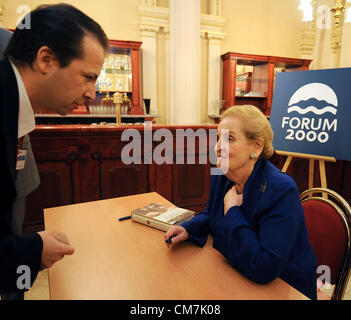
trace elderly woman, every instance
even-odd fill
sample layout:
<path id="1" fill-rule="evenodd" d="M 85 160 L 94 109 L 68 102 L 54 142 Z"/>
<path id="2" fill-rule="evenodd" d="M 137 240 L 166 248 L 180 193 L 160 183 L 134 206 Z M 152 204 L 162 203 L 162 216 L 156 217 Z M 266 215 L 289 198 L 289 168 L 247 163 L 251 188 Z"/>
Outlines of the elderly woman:
<path id="1" fill-rule="evenodd" d="M 221 166 L 221 162 L 229 161 L 229 167 L 225 175 L 212 176 L 210 196 L 206 209 L 191 220 L 183 223 L 182 226 L 171 226 L 164 236 L 167 241 L 170 237 L 173 244 L 189 239 L 202 246 L 206 243 L 208 234 L 213 234 L 213 247 L 223 254 L 236 269 L 249 278 L 258 283 L 265 284 L 279 277 L 312 299 L 316 299 L 316 276 L 317 262 L 309 241 L 302 207 L 300 203 L 298 189 L 293 179 L 288 175 L 280 171 L 267 160 L 274 152 L 272 145 L 273 133 L 268 120 L 255 106 L 244 105 L 231 107 L 222 114 L 222 119 L 218 127 L 218 135 L 219 139 L 216 145 L 216 150 L 218 159 L 217 166 Z"/>

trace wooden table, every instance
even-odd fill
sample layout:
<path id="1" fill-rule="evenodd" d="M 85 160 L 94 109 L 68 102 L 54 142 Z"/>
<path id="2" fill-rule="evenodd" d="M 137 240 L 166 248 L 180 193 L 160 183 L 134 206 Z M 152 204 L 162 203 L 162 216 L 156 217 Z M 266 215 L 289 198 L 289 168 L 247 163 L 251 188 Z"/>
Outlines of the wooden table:
<path id="1" fill-rule="evenodd" d="M 266 285 L 256 284 L 236 271 L 219 252 L 212 247 L 212 237 L 210 237 L 203 249 L 188 241 L 169 248 L 164 240 L 164 232 L 129 220 L 119 222 L 117 218 L 129 215 L 131 210 L 153 201 L 170 204 L 156 192 L 53 208 L 43 210 L 46 230 L 55 230 L 65 232 L 75 249 L 74 255 L 66 257 L 49 269 L 50 299 L 122 299 L 143 300 L 154 299 L 167 300 L 262 299 L 308 299 L 279 278 Z"/>

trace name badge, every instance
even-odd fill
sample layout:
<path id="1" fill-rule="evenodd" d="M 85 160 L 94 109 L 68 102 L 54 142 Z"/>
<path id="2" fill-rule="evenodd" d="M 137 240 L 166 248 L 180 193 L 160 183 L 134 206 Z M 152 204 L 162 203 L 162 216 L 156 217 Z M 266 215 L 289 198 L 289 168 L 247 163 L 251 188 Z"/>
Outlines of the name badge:
<path id="1" fill-rule="evenodd" d="M 16 171 L 21 170 L 25 167 L 25 163 L 27 155 L 27 150 L 19 150 L 18 157 L 17 155 Z"/>

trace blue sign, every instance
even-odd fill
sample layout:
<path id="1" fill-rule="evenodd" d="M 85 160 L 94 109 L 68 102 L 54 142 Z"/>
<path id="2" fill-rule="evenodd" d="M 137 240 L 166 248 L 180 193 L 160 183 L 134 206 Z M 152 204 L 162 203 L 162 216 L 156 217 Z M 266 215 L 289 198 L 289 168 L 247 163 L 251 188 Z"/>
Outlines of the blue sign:
<path id="1" fill-rule="evenodd" d="M 273 147 L 277 150 L 334 157 L 341 160 L 351 160 L 351 68 L 342 68 L 338 69 L 286 72 L 277 73 L 270 118 L 270 122 L 274 133 Z"/>

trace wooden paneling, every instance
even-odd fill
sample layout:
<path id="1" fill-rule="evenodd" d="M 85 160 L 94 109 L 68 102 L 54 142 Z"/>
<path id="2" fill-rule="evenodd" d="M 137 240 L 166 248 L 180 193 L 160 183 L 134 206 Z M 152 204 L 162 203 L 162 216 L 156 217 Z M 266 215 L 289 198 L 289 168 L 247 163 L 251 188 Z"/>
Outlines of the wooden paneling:
<path id="1" fill-rule="evenodd" d="M 105 199 L 124 196 L 136 194 L 149 192 L 148 166 L 144 164 L 125 165 L 120 159 L 105 159 L 100 163 L 101 181 L 101 198 Z"/>
<path id="2" fill-rule="evenodd" d="M 149 190 L 151 191 L 155 191 L 167 199 L 172 199 L 173 189 L 173 169 L 172 171 L 173 165 L 171 164 L 164 164 L 160 165 L 156 165 L 154 166 L 155 170 L 154 169 L 155 179 L 155 186 L 154 190 Z"/>
<path id="3" fill-rule="evenodd" d="M 201 204 L 206 203 L 209 197 L 209 189 L 210 167 L 209 165 L 189 164 L 177 165 L 177 164 L 173 166 L 174 185 L 173 194 L 173 200 L 176 205 L 181 206 L 197 205 Z"/>
<path id="4" fill-rule="evenodd" d="M 55 162 L 37 162 L 37 166 L 41 181 L 40 187 L 36 190 L 27 198 L 26 209 L 26 215 L 25 222 L 27 226 L 32 230 L 37 228 L 39 231 L 42 227 L 43 219 L 43 209 L 48 208 L 71 204 L 74 203 L 72 166 L 68 163 L 61 161 L 57 161 Z"/>

